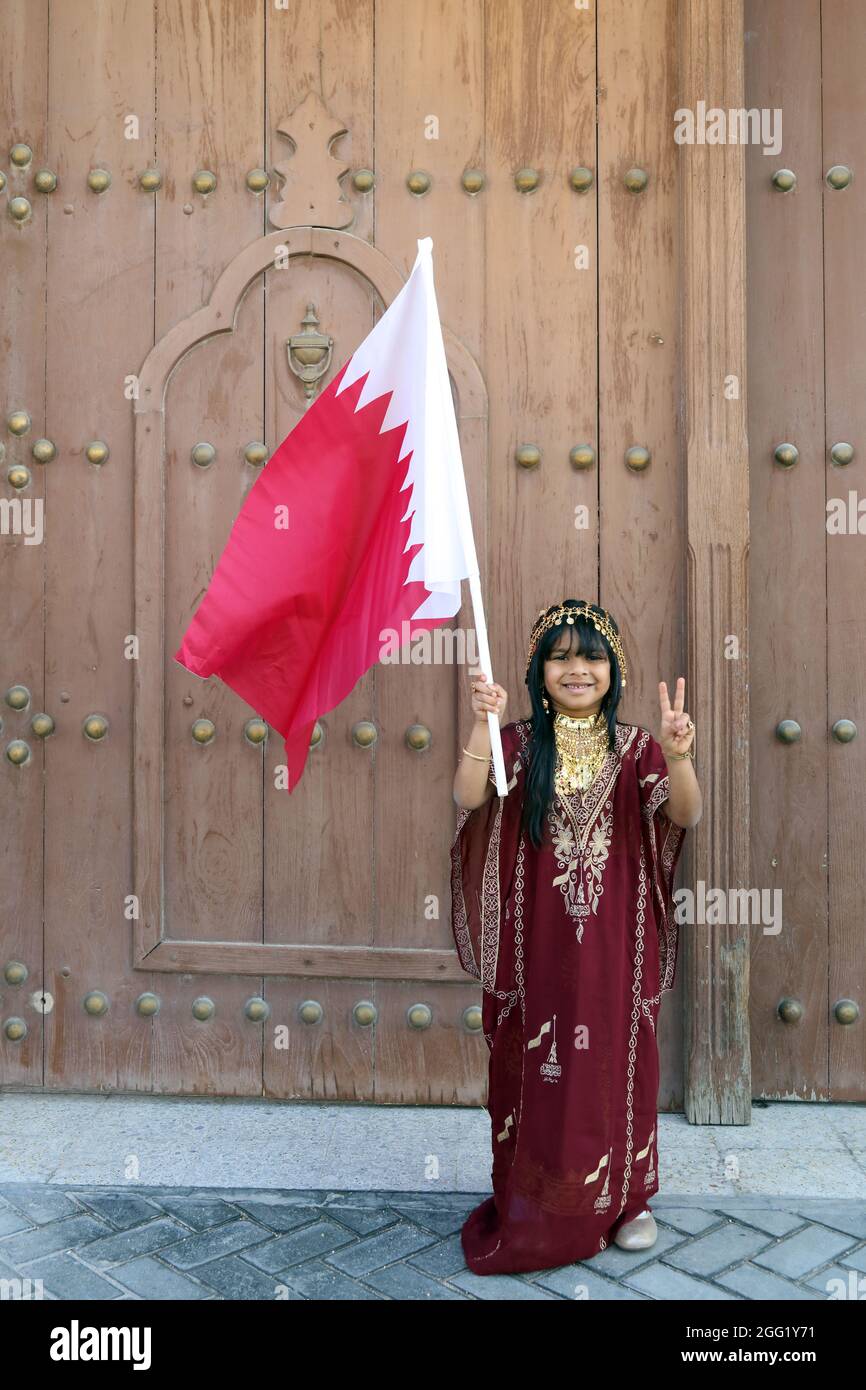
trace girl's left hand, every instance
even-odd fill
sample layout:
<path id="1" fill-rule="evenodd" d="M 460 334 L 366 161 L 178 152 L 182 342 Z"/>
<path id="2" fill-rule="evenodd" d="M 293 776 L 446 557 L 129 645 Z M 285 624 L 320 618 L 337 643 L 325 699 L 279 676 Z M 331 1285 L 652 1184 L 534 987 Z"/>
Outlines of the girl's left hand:
<path id="1" fill-rule="evenodd" d="M 672 754 L 685 754 L 690 748 L 695 736 L 695 728 L 688 726 L 691 722 L 689 714 L 683 710 L 685 691 L 685 678 L 678 677 L 673 708 L 669 699 L 666 683 L 662 680 L 659 685 L 661 720 L 658 741 L 666 758 Z"/>

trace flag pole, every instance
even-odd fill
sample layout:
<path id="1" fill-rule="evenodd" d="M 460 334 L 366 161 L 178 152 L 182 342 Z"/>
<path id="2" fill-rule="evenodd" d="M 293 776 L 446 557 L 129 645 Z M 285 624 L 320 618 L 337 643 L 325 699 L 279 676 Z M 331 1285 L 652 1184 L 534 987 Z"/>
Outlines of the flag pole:
<path id="1" fill-rule="evenodd" d="M 455 576 L 468 577 L 481 667 L 492 684 L 493 678 L 477 559 L 457 425 L 434 281 L 432 258 L 432 237 L 417 238 L 416 267 L 419 262 L 427 295 L 427 339 L 428 363 L 425 426 L 429 432 L 427 440 L 429 457 L 444 460 L 453 511 L 461 541 L 461 556 L 467 568 L 454 569 L 442 568 L 435 572 L 427 571 L 427 552 L 425 547 L 425 577 L 435 580 L 447 578 L 447 587 L 451 589 Z M 508 793 L 499 720 L 496 713 L 488 712 L 488 723 L 497 794 L 504 797 Z M 454 597 L 460 593 L 458 578 Z"/>
<path id="2" fill-rule="evenodd" d="M 493 684 L 493 677 L 479 576 L 477 571 L 469 576 L 469 583 L 481 670 L 487 675 L 489 681 Z M 508 791 L 506 778 L 498 714 L 488 711 L 488 724 L 495 772 L 497 795 L 506 796 Z"/>

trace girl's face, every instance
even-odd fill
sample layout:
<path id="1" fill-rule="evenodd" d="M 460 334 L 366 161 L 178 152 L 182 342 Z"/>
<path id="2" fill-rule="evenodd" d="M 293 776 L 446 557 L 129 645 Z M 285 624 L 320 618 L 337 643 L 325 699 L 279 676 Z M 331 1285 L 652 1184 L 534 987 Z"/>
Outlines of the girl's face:
<path id="1" fill-rule="evenodd" d="M 604 696 L 610 688 L 610 661 L 608 656 L 590 657 L 579 654 L 577 650 L 579 639 L 575 629 L 570 628 L 559 636 L 544 665 L 544 685 L 555 712 L 584 717 L 598 713 Z"/>

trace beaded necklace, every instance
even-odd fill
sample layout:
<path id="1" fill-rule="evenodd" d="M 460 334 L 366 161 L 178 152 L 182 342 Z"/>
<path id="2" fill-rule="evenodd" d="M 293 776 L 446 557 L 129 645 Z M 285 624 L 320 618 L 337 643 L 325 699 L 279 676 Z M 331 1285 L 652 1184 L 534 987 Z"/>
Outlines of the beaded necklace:
<path id="1" fill-rule="evenodd" d="M 609 750 L 608 725 L 602 713 L 583 717 L 571 716 L 558 712 L 554 716 L 554 731 L 557 753 L 557 765 L 554 779 L 556 791 L 563 796 L 585 791 L 593 782 L 601 767 Z"/>

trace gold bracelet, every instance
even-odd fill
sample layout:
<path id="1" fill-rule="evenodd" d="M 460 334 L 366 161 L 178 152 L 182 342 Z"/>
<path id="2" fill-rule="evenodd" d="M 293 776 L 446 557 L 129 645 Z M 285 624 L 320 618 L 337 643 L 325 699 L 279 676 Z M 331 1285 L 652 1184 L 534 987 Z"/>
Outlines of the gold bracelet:
<path id="1" fill-rule="evenodd" d="M 472 753 L 464 746 L 462 751 L 472 758 L 482 761 L 489 762 L 489 755 L 485 757 L 480 755 L 476 755 Z"/>
<path id="2" fill-rule="evenodd" d="M 671 758 L 682 759 L 689 758 L 694 759 L 694 750 L 692 749 L 684 753 L 673 753 L 669 755 Z"/>

